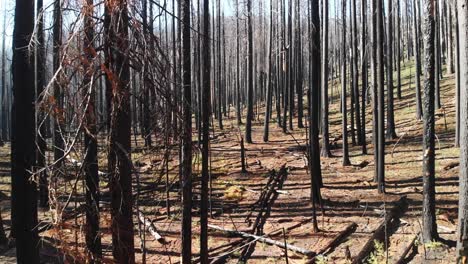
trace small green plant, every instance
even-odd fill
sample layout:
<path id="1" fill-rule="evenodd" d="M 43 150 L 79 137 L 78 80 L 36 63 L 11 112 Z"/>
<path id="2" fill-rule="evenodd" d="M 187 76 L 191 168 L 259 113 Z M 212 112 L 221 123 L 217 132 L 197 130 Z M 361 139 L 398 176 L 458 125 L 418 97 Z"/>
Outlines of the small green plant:
<path id="1" fill-rule="evenodd" d="M 439 241 L 433 240 L 433 241 L 426 243 L 425 246 L 427 249 L 434 249 L 441 248 L 445 245 L 443 243 Z"/>
<path id="2" fill-rule="evenodd" d="M 374 249 L 375 249 L 370 255 L 367 263 L 370 264 L 377 264 L 384 263 L 384 259 L 385 255 L 384 254 L 385 252 L 383 243 L 376 240 L 374 240 Z"/>
<path id="3" fill-rule="evenodd" d="M 315 263 L 318 264 L 327 264 L 328 262 L 328 258 L 326 256 L 322 255 L 318 255 L 315 260 Z"/>

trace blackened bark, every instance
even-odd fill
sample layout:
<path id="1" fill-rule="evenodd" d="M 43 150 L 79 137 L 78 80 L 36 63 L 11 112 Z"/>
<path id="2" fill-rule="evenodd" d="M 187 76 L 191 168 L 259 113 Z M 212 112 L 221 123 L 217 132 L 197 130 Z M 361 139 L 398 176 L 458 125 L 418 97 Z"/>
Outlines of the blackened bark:
<path id="1" fill-rule="evenodd" d="M 321 103 L 322 113 L 321 117 L 322 125 L 321 123 L 322 133 L 322 140 L 321 157 L 331 157 L 329 138 L 329 114 L 328 83 L 328 0 L 323 0 L 323 4 L 322 11 L 323 18 L 322 23 L 323 27 L 322 34 L 323 34 L 322 41 L 322 55 L 321 82 L 321 89 L 322 87 L 321 96 Z"/>
<path id="2" fill-rule="evenodd" d="M 436 222 L 435 209 L 435 131 L 434 127 L 435 123 L 434 116 L 434 93 L 435 88 L 434 84 L 436 76 L 435 58 L 436 54 L 435 41 L 435 5 L 434 0 L 423 0 L 423 9 L 424 22 L 423 26 L 424 46 L 424 58 L 425 62 L 424 75 L 424 101 L 423 105 L 424 109 L 423 120 L 423 184 L 423 226 L 422 235 L 423 239 L 426 243 L 438 238 Z"/>
<path id="3" fill-rule="evenodd" d="M 65 114 L 63 107 L 63 96 L 61 92 L 61 76 L 60 71 L 61 57 L 62 35 L 62 0 L 56 0 L 54 3 L 53 20 L 54 18 L 53 29 L 53 72 L 55 76 L 54 85 L 54 95 L 55 99 L 54 114 L 55 112 L 54 121 L 54 159 L 58 160 L 63 157 L 64 153 L 63 148 L 64 148 L 64 144 L 62 136 L 63 130 L 62 126 L 64 122 Z M 62 162 L 58 164 L 60 166 Z"/>
<path id="4" fill-rule="evenodd" d="M 209 4 L 209 0 L 203 0 L 203 6 L 202 17 L 203 21 L 202 30 L 203 30 L 202 45 L 202 97 L 204 98 L 202 106 L 202 138 L 203 142 L 202 149 L 202 173 L 201 186 L 200 229 L 200 263 L 208 263 L 208 257 L 209 253 L 208 248 L 208 203 L 209 199 L 208 195 L 209 173 L 209 129 L 211 112 L 210 105 L 211 100 L 210 81 L 211 66 L 210 39 L 210 25 Z M 236 77 L 237 93 L 239 93 L 239 79 Z M 239 56 L 237 56 L 238 61 Z"/>
<path id="5" fill-rule="evenodd" d="M 386 46 L 387 50 L 386 58 L 387 70 L 387 116 L 386 139 L 393 139 L 397 137 L 395 132 L 394 109 L 394 99 L 393 92 L 394 94 L 393 79 L 393 23 L 392 0 L 387 0 L 387 32 L 386 30 L 387 38 Z"/>
<path id="6" fill-rule="evenodd" d="M 366 48 L 367 25 L 366 27 L 367 19 L 367 0 L 361 0 L 361 31 L 362 29 L 361 36 L 361 65 L 362 85 L 361 89 L 362 95 L 361 115 L 362 121 L 361 125 L 362 129 L 362 153 L 367 155 L 366 131 L 366 103 L 368 84 L 368 58 Z"/>
<path id="7" fill-rule="evenodd" d="M 351 5 L 352 9 L 352 19 L 351 17 L 353 27 L 352 32 L 351 45 L 352 43 L 352 59 L 353 69 L 352 74 L 354 97 L 353 96 L 354 106 L 354 113 L 356 129 L 357 143 L 359 145 L 361 145 L 363 140 L 362 136 L 361 119 L 360 100 L 359 85 L 358 87 L 359 82 L 358 63 L 359 60 L 358 51 L 357 14 L 356 16 L 357 11 L 356 0 L 353 0 Z"/>
<path id="8" fill-rule="evenodd" d="M 131 127 L 130 104 L 130 90 L 129 86 L 130 76 L 130 70 L 127 55 L 129 45 L 128 40 L 128 22 L 127 0 L 122 0 L 118 4 L 106 3 L 107 9 L 110 20 L 107 39 L 110 53 L 106 53 L 110 68 L 107 74 L 108 82 L 112 85 L 111 112 L 108 161 L 108 167 L 110 183 L 109 183 L 111 195 L 112 238 L 114 262 L 122 263 L 135 263 L 134 240 L 134 235 L 132 213 L 133 202 L 131 169 L 132 165 L 131 160 Z"/>
<path id="9" fill-rule="evenodd" d="M 303 68 L 302 49 L 301 26 L 301 19 L 300 0 L 297 0 L 296 7 L 296 33 L 295 39 L 296 37 L 296 61 L 297 65 L 296 70 L 296 88 L 298 99 L 298 104 L 297 108 L 298 114 L 298 128 L 304 128 L 303 119 Z"/>
<path id="10" fill-rule="evenodd" d="M 341 53 L 342 57 L 341 65 L 342 65 L 341 79 L 342 93 L 341 91 L 342 121 L 342 137 L 343 143 L 342 147 L 343 151 L 343 157 L 342 162 L 343 166 L 348 166 L 351 164 L 349 158 L 348 142 L 347 125 L 347 104 L 346 99 L 347 101 L 346 74 L 346 0 L 342 0 L 342 49 Z"/>
<path id="11" fill-rule="evenodd" d="M 13 96 L 11 157 L 11 192 L 12 234 L 16 241 L 16 254 L 18 263 L 39 263 L 39 241 L 37 231 L 37 193 L 35 181 L 31 181 L 31 172 L 35 163 L 35 146 L 36 130 L 35 123 L 34 60 L 27 48 L 34 29 L 34 0 L 16 0 L 15 19 L 12 50 L 13 54 L 13 63 L 12 67 L 13 77 Z"/>
<path id="12" fill-rule="evenodd" d="M 240 73 L 241 69 L 240 68 L 240 39 L 239 18 L 239 0 L 236 0 L 236 112 L 237 124 L 240 125 L 242 124 L 241 99 L 241 90 Z"/>
<path id="13" fill-rule="evenodd" d="M 83 43 L 84 51 L 86 60 L 85 61 L 84 89 L 84 97 L 87 101 L 87 105 L 84 126 L 84 130 L 85 156 L 83 165 L 85 177 L 86 195 L 86 220 L 85 237 L 89 263 L 99 263 L 102 256 L 101 241 L 99 230 L 99 186 L 98 165 L 97 128 L 95 105 L 95 95 L 96 87 L 94 84 L 94 68 L 95 52 L 93 42 L 94 36 L 93 15 L 94 5 L 93 0 L 87 0 L 84 10 L 85 19 L 84 24 L 85 35 Z"/>
<path id="14" fill-rule="evenodd" d="M 396 24 L 396 29 L 397 33 L 396 44 L 397 50 L 396 54 L 397 80 L 397 98 L 400 99 L 402 98 L 401 93 L 401 58 L 402 60 L 401 53 L 401 45 L 402 47 L 401 40 L 401 27 L 400 29 L 401 23 L 400 0 L 397 0 L 396 7 L 397 11 Z"/>
<path id="15" fill-rule="evenodd" d="M 321 204 L 321 194 L 320 189 L 322 186 L 322 180 L 320 158 L 319 135 L 319 106 L 320 98 L 319 94 L 320 88 L 320 68 L 321 64 L 320 57 L 320 33 L 319 0 L 311 0 L 311 16 L 311 28 L 310 51 L 311 58 L 310 62 L 311 68 L 309 92 L 310 92 L 309 109 L 309 146 L 309 168 L 311 179 L 311 200 L 313 207 L 313 223 L 314 231 L 318 231 L 318 226 L 316 216 L 315 204 Z"/>
<path id="16" fill-rule="evenodd" d="M 191 71 L 190 28 L 190 0 L 184 0 L 182 4 L 182 37 L 182 71 L 183 93 L 182 103 L 183 117 L 181 143 L 182 143 L 181 164 L 181 168 L 182 204 L 183 208 L 182 217 L 182 233 L 181 231 L 182 246 L 181 250 L 182 254 L 182 263 L 187 264 L 191 263 L 192 251 L 191 252 L 192 240 L 191 236 L 192 232 L 192 219 L 191 215 L 192 203 L 192 124 L 191 97 Z M 222 119 L 221 114 L 217 118 Z"/>
<path id="17" fill-rule="evenodd" d="M 421 87 L 421 83 L 420 78 L 421 66 L 419 38 L 420 33 L 419 31 L 419 27 L 417 21 L 417 9 L 416 0 L 413 0 L 413 31 L 414 35 L 413 39 L 414 43 L 415 65 L 416 65 L 415 74 L 415 78 L 416 100 L 416 117 L 419 121 L 422 117 L 422 110 Z"/>
<path id="18" fill-rule="evenodd" d="M 36 97 L 38 102 L 42 102 L 45 98 L 43 93 L 45 84 L 45 50 L 44 31 L 43 0 L 38 0 L 36 4 L 37 16 L 37 36 L 38 44 L 36 48 Z M 38 133 L 37 138 L 37 145 L 38 145 L 36 157 L 37 161 L 37 167 L 40 169 L 45 167 L 46 163 L 46 151 L 47 147 L 45 137 L 46 139 L 46 128 L 47 122 L 44 120 L 45 116 L 43 111 L 39 110 L 37 114 L 37 129 Z M 49 193 L 48 186 L 47 171 L 45 170 L 39 173 L 39 207 L 46 208 L 49 204 Z"/>
<path id="19" fill-rule="evenodd" d="M 273 63 L 272 62 L 273 35 L 273 0 L 270 0 L 270 28 L 269 39 L 268 62 L 268 69 L 267 90 L 266 105 L 264 125 L 264 130 L 263 141 L 266 142 L 269 140 L 269 123 L 271 118 L 272 106 L 272 92 L 273 88 L 272 77 L 273 73 L 272 68 Z"/>
<path id="20" fill-rule="evenodd" d="M 252 28 L 252 17 L 251 0 L 247 0 L 247 13 L 248 19 L 247 17 L 248 31 L 248 64 L 247 68 L 248 72 L 247 77 L 248 84 L 247 91 L 247 108 L 246 127 L 245 136 L 247 143 L 252 143 L 252 134 L 251 136 L 253 113 L 253 77 L 254 79 L 253 72 L 253 40 L 252 33 L 253 35 Z"/>
<path id="21" fill-rule="evenodd" d="M 371 12 L 372 28 L 372 63 L 372 97 L 373 117 L 372 124 L 373 128 L 372 133 L 373 131 L 372 140 L 373 138 L 374 156 L 375 165 L 374 168 L 374 181 L 378 183 L 378 168 L 377 164 L 378 158 L 378 147 L 379 149 L 378 140 L 378 98 L 377 94 L 378 88 L 378 74 L 377 67 L 378 63 L 377 56 L 377 19 L 376 10 L 377 0 L 371 0 L 372 2 Z"/>

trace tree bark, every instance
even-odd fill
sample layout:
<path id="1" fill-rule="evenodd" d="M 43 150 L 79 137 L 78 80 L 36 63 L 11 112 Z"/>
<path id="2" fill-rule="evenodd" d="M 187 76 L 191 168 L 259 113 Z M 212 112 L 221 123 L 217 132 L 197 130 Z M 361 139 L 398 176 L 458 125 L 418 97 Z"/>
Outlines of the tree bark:
<path id="1" fill-rule="evenodd" d="M 386 46 L 387 48 L 386 60 L 387 66 L 387 116 L 386 139 L 393 139 L 397 137 L 395 132 L 394 109 L 394 99 L 393 92 L 394 94 L 393 79 L 393 13 L 392 8 L 393 4 L 392 0 L 387 0 L 387 32 L 386 30 L 387 38 Z"/>
<path id="2" fill-rule="evenodd" d="M 424 75 L 424 100 L 423 104 L 424 108 L 423 121 L 423 198 L 423 223 L 422 238 L 426 243 L 438 238 L 437 231 L 435 211 L 435 142 L 434 137 L 435 133 L 434 106 L 434 95 L 435 89 L 434 85 L 436 76 L 435 58 L 436 54 L 435 41 L 435 5 L 434 0 L 423 0 L 423 10 L 424 22 L 423 26 L 424 46 L 424 58 L 425 62 Z"/>
<path id="3" fill-rule="evenodd" d="M 203 80 L 202 89 L 202 97 L 204 98 L 202 106 L 202 128 L 203 132 L 202 139 L 203 140 L 202 147 L 202 168 L 201 191 L 200 220 L 200 259 L 201 263 L 208 263 L 209 250 L 208 245 L 208 212 L 209 190 L 208 186 L 209 182 L 209 131 L 211 111 L 210 106 L 211 99 L 210 82 L 211 64 L 210 41 L 210 25 L 209 4 L 209 0 L 203 0 L 203 6 L 202 17 L 203 21 L 202 54 L 202 82 Z M 239 86 L 239 80 L 237 77 L 236 81 Z"/>
<path id="4" fill-rule="evenodd" d="M 84 131 L 85 155 L 83 167 L 84 168 L 86 192 L 86 220 L 85 237 L 87 250 L 88 252 L 87 257 L 89 263 L 99 263 L 102 256 L 101 241 L 99 223 L 99 186 L 98 163 L 97 127 L 95 105 L 95 100 L 94 69 L 95 52 L 93 43 L 94 35 L 93 17 L 94 5 L 93 0 L 87 0 L 84 9 L 85 20 L 84 25 L 85 34 L 83 44 L 85 56 L 85 67 L 83 97 L 87 102 L 83 105 L 87 105 L 85 114 Z"/>
<path id="5" fill-rule="evenodd" d="M 13 96 L 11 157 L 11 206 L 12 234 L 16 241 L 16 254 L 18 263 L 39 263 L 39 241 L 36 227 L 38 223 L 37 214 L 37 193 L 35 181 L 31 181 L 31 172 L 35 163 L 35 140 L 36 136 L 35 117 L 34 70 L 33 58 L 26 47 L 29 45 L 30 38 L 33 33 L 34 23 L 34 0 L 16 0 L 15 19 L 12 48 L 13 54 L 13 63 L 12 67 L 13 77 Z"/>
<path id="6" fill-rule="evenodd" d="M 254 76 L 253 75 L 253 40 L 252 33 L 253 35 L 252 28 L 252 15 L 251 0 L 247 0 L 247 13 L 248 19 L 247 17 L 248 31 L 248 67 L 247 65 L 248 70 L 247 79 L 248 83 L 247 92 L 247 107 L 246 128 L 245 135 L 247 143 L 252 143 L 252 130 L 253 108 L 253 80 Z"/>
<path id="7" fill-rule="evenodd" d="M 377 36 L 376 51 L 377 63 L 377 107 L 378 111 L 377 118 L 377 134 L 378 154 L 377 161 L 378 189 L 379 193 L 385 192 L 385 140 L 384 113 L 385 109 L 384 104 L 385 91 L 384 86 L 384 32 L 383 9 L 383 0 L 376 0 L 376 8 L 375 12 L 376 16 Z"/>
<path id="8" fill-rule="evenodd" d="M 128 39 L 128 20 L 127 1 L 123 0 L 116 4 L 106 3 L 108 15 L 110 20 L 107 39 L 110 50 L 106 53 L 109 63 L 109 67 L 107 75 L 108 81 L 112 86 L 112 93 L 111 98 L 107 98 L 110 102 L 111 107 L 108 161 L 109 183 L 111 196 L 112 238 L 114 261 L 121 263 L 135 263 L 134 240 L 134 235 L 132 213 L 133 202 L 131 168 L 132 168 L 131 154 L 131 136 L 130 95 L 129 84 L 130 78 L 130 68 L 126 53 L 129 46 Z"/>
<path id="9" fill-rule="evenodd" d="M 184 0 L 181 7 L 183 25 L 182 34 L 182 70 L 183 92 L 182 105 L 183 109 L 183 120 L 181 144 L 182 145 L 181 162 L 181 168 L 182 204 L 183 208 L 182 217 L 182 230 L 181 234 L 182 244 L 182 263 L 187 264 L 191 263 L 192 251 L 191 252 L 192 242 L 192 219 L 191 215 L 192 203 L 192 122 L 191 99 L 191 66 L 190 33 L 190 0 Z M 217 117 L 221 119 L 221 115 Z"/>
<path id="10" fill-rule="evenodd" d="M 323 15 L 322 26 L 323 24 L 322 35 L 323 33 L 322 42 L 322 55 L 321 82 L 322 91 L 321 92 L 322 124 L 321 126 L 322 130 L 322 140 L 321 157 L 331 157 L 329 135 L 329 110 L 328 87 L 328 0 L 323 0 L 322 15 Z"/>
<path id="11" fill-rule="evenodd" d="M 341 65 L 342 63 L 341 82 L 342 90 L 341 94 L 342 116 L 342 133 L 343 147 L 342 145 L 343 152 L 342 165 L 347 166 L 351 165 L 349 158 L 348 142 L 347 125 L 347 98 L 346 77 L 347 73 L 346 66 L 346 0 L 342 0 L 342 44 L 341 42 L 342 48 L 342 60 Z"/>
<path id="12" fill-rule="evenodd" d="M 460 146 L 459 197 L 458 215 L 457 248 L 457 259 L 462 263 L 466 263 L 468 259 L 468 182 L 468 122 L 465 121 L 468 120 L 468 59 L 468 4 L 467 0 L 457 0 L 457 4 L 455 10 L 458 22 L 459 48 L 459 66 L 457 69 L 460 74 L 460 120 L 464 120 L 460 124 Z"/>

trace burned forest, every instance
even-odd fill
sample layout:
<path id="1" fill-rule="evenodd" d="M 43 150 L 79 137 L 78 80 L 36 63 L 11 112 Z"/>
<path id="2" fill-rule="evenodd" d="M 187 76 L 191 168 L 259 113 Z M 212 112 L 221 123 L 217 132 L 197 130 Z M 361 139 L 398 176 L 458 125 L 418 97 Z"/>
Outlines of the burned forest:
<path id="1" fill-rule="evenodd" d="M 143 263 L 287 263 L 372 263 L 468 263 L 468 0 L 0 0 L 0 102 L 0 263 Z"/>

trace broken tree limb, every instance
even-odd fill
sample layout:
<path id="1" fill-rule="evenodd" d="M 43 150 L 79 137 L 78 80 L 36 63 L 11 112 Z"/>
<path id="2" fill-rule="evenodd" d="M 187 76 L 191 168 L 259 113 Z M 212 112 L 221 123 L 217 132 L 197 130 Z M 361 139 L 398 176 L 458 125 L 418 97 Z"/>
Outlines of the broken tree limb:
<path id="1" fill-rule="evenodd" d="M 415 243 L 419 236 L 419 233 L 415 235 L 407 246 L 403 251 L 400 257 L 396 263 L 397 264 L 406 263 L 403 261 L 407 258 L 406 257 L 410 251 L 411 250 L 415 247 Z"/>
<path id="2" fill-rule="evenodd" d="M 375 244 L 374 241 L 384 241 L 387 229 L 388 231 L 390 226 L 395 222 L 394 220 L 398 219 L 406 209 L 408 205 L 407 201 L 406 196 L 402 196 L 394 205 L 391 210 L 387 213 L 385 218 L 369 239 L 361 250 L 356 257 L 355 256 L 352 263 L 355 264 L 363 263 L 363 262 L 369 255 L 374 249 Z"/>
<path id="3" fill-rule="evenodd" d="M 209 224 L 208 227 L 212 229 L 224 232 L 229 234 L 232 235 L 240 236 L 245 238 L 249 238 L 268 244 L 277 246 L 284 249 L 286 245 L 282 242 L 271 239 L 261 236 L 259 236 L 240 231 L 238 231 L 227 229 L 214 225 Z M 310 257 L 312 257 L 316 255 L 316 253 L 310 250 L 302 248 L 289 244 L 287 244 L 286 247 L 287 249 L 304 255 Z"/>
<path id="4" fill-rule="evenodd" d="M 352 222 L 331 241 L 321 250 L 320 249 L 319 254 L 325 254 L 330 252 L 342 242 L 342 240 L 351 234 L 355 231 L 358 225 L 356 223 Z"/>
<path id="5" fill-rule="evenodd" d="M 150 220 L 146 219 L 141 211 L 139 211 L 138 214 L 139 221 L 144 224 L 144 225 L 148 231 L 159 243 L 163 244 L 167 243 L 166 242 L 162 236 L 158 233 L 154 225 Z"/>
<path id="6" fill-rule="evenodd" d="M 317 255 L 323 255 L 328 254 L 336 248 L 344 239 L 355 231 L 358 225 L 356 223 L 352 222 L 342 231 L 337 234 L 328 244 L 319 251 Z M 310 260 L 306 263 L 312 264 L 315 263 L 315 257 Z"/>

